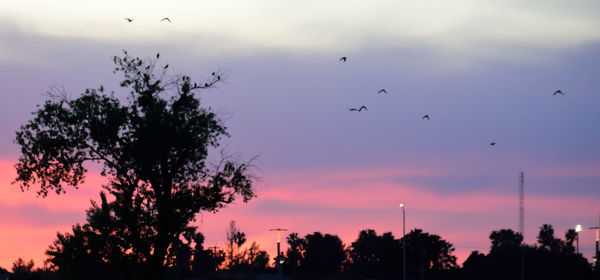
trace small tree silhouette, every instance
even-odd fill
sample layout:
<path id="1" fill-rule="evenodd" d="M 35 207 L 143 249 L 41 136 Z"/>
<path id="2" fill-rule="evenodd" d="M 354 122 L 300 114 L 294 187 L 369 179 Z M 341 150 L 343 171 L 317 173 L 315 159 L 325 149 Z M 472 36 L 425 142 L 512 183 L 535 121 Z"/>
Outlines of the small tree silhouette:
<path id="1" fill-rule="evenodd" d="M 228 254 L 227 256 L 228 266 L 230 270 L 238 267 L 242 262 L 245 256 L 243 252 L 241 252 L 241 248 L 246 241 L 245 233 L 241 232 L 239 228 L 236 225 L 235 221 L 231 221 L 228 228 L 226 233 L 226 237 L 228 242 Z"/>

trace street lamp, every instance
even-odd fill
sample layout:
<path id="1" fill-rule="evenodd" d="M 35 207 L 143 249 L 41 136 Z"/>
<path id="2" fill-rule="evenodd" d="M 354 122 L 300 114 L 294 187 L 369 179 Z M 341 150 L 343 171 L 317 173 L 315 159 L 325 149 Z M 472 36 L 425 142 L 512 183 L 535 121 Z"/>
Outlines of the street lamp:
<path id="1" fill-rule="evenodd" d="M 400 202 L 399 207 L 402 208 L 403 220 L 403 239 L 402 237 L 403 243 L 403 258 L 402 273 L 403 275 L 402 280 L 406 280 L 406 248 L 405 229 L 405 206 L 402 202 L 401 204 Z"/>
<path id="2" fill-rule="evenodd" d="M 274 231 L 278 233 L 277 246 L 277 256 L 276 263 L 278 270 L 278 278 L 281 279 L 282 279 L 282 265 L 284 261 L 284 260 L 280 253 L 280 242 L 281 232 L 283 231 L 287 231 L 287 229 L 277 228 L 275 229 L 270 229 L 270 231 Z"/>
<path id="3" fill-rule="evenodd" d="M 599 247 L 600 241 L 600 217 L 599 220 L 599 225 L 596 227 L 589 227 L 589 229 L 595 229 L 596 231 L 596 235 L 595 252 L 595 256 L 593 257 L 594 265 L 594 269 L 599 269 L 600 255 L 600 251 Z"/>
<path id="4" fill-rule="evenodd" d="M 582 227 L 579 223 L 578 226 L 577 224 L 575 228 L 576 236 L 576 251 L 578 255 L 579 253 L 579 232 L 583 231 L 582 230 Z"/>

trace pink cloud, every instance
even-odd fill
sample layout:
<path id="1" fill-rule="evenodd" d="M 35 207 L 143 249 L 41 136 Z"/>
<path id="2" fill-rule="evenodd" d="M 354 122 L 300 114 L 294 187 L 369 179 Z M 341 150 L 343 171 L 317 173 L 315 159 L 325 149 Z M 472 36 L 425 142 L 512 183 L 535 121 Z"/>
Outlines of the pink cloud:
<path id="1" fill-rule="evenodd" d="M 23 192 L 18 185 L 12 183 L 16 177 L 16 172 L 14 166 L 17 161 L 0 160 L 0 204 L 8 206 L 17 206 L 25 204 L 35 205 L 53 210 L 84 210 L 88 208 L 90 204 L 90 199 L 96 199 L 100 191 L 102 190 L 101 185 L 106 183 L 106 179 L 96 173 L 90 172 L 87 174 L 84 183 L 77 189 L 69 187 L 66 188 L 67 193 L 63 195 L 57 195 L 51 191 L 48 196 L 44 198 L 36 196 L 36 188 Z"/>

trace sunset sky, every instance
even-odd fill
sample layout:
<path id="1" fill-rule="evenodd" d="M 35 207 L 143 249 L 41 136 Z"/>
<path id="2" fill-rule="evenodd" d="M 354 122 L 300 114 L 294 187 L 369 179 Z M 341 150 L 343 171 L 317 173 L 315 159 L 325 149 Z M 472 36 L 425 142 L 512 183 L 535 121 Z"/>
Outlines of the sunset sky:
<path id="1" fill-rule="evenodd" d="M 73 224 L 85 222 L 85 212 L 105 181 L 97 171 L 89 172 L 84 187 L 42 199 L 11 184 L 20 150 L 14 142 L 15 131 L 32 117 L 31 112 L 48 97 L 44 93 L 52 86 L 64 87 L 74 99 L 87 88 L 105 87 L 125 97 L 126 91 L 118 87 L 119 76 L 112 73 L 112 57 L 126 49 L 131 55 L 150 58 L 160 51 L 162 63 L 169 63 L 172 74 L 186 74 L 201 82 L 213 71 L 223 71 L 224 83 L 202 93 L 203 105 L 212 107 L 224 121 L 232 136 L 221 145 L 225 152 L 244 160 L 255 157 L 253 173 L 260 179 L 256 184 L 257 198 L 246 204 L 239 202 L 219 212 L 199 214 L 196 224 L 206 237 L 206 246 L 223 246 L 228 222 L 234 219 L 250 241 L 256 241 L 274 257 L 276 236 L 268 229 L 278 227 L 304 235 L 317 231 L 339 235 L 348 246 L 363 228 L 402 237 L 401 201 L 406 205 L 407 230 L 417 228 L 438 235 L 454 245 L 460 265 L 472 250 L 488 252 L 490 231 L 506 228 L 518 229 L 518 174 L 525 171 L 525 243 L 534 244 L 541 224 L 553 224 L 557 238 L 576 225 L 598 226 L 600 211 L 600 4 L 598 0 L 410 1 L 315 1 L 262 0 L 258 1 L 116 1 L 26 1 L 4 1 L 0 7 L 0 266 L 9 269 L 17 258 L 32 259 L 40 266 L 57 231 L 67 232 Z M 596 236 L 591 229 L 580 233 L 580 251 L 591 261 Z M 369 111 L 351 112 L 347 108 L 367 106 Z M 553 96 L 558 88 L 566 94 Z M 383 87 L 389 94 L 376 94 Z M 159 20 L 168 16 L 172 23 Z M 345 55 L 348 62 L 337 61 Z M 426 113 L 431 120 L 421 120 Z"/>

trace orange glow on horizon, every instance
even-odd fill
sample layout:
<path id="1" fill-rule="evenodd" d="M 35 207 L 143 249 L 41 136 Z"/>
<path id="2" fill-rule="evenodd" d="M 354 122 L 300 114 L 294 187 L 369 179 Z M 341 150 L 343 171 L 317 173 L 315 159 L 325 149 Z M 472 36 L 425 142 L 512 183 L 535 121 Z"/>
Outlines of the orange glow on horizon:
<path id="1" fill-rule="evenodd" d="M 415 176 L 436 176 L 446 172 L 421 170 L 416 171 L 406 170 L 394 171 L 390 169 L 375 176 L 363 171 L 356 173 L 324 170 L 314 176 L 306 176 L 306 172 L 266 174 L 262 178 L 270 178 L 268 185 L 257 185 L 258 197 L 247 204 L 235 203 L 215 214 L 202 213 L 195 224 L 206 237 L 205 248 L 225 243 L 225 231 L 230 220 L 235 220 L 242 231 L 247 234 L 248 244 L 255 240 L 272 258 L 276 255 L 277 241 L 269 229 L 278 228 L 288 229 L 288 233 L 297 232 L 301 237 L 316 231 L 338 235 L 348 247 L 363 229 L 375 229 L 379 235 L 391 231 L 397 239 L 401 237 L 401 210 L 397 207 L 399 200 L 410 206 L 406 213 L 407 231 L 418 228 L 441 237 L 454 245 L 459 265 L 474 249 L 486 254 L 489 249 L 488 237 L 491 231 L 503 228 L 514 228 L 517 224 L 517 194 L 504 194 L 475 191 L 447 194 L 414 184 L 402 182 L 401 178 Z M 5 210 L 0 216 L 0 266 L 9 269 L 17 258 L 33 259 L 37 265 L 43 264 L 44 252 L 55 238 L 57 231 L 69 231 L 73 224 L 84 222 L 84 212 L 90 205 L 90 199 L 97 200 L 104 178 L 97 174 L 90 173 L 84 185 L 78 190 L 71 190 L 60 196 L 52 195 L 45 199 L 37 198 L 33 192 L 21 192 L 17 186 L 9 185 L 15 175 L 13 162 L 0 160 L 0 207 Z M 597 201 L 591 196 L 528 195 L 526 202 L 526 211 L 530 227 L 526 228 L 526 243 L 531 244 L 535 242 L 535 231 L 544 223 L 555 224 L 559 221 L 579 221 L 582 214 L 596 209 Z M 44 210 L 49 216 L 43 224 L 30 216 Z M 287 250 L 286 234 L 280 237 L 282 251 Z M 579 238 L 593 238 L 590 232 L 588 237 L 584 230 Z M 33 204 L 39 211 L 30 213 Z M 557 232 L 564 230 L 559 226 L 555 226 Z M 555 205 L 562 205 L 559 210 Z"/>

